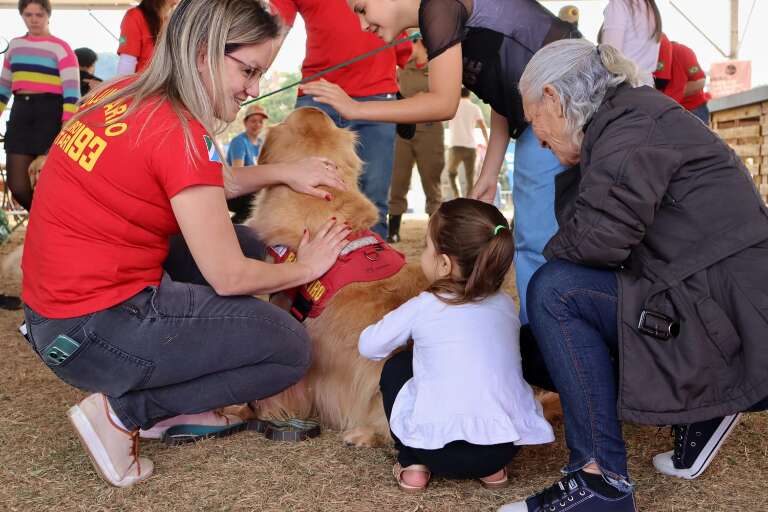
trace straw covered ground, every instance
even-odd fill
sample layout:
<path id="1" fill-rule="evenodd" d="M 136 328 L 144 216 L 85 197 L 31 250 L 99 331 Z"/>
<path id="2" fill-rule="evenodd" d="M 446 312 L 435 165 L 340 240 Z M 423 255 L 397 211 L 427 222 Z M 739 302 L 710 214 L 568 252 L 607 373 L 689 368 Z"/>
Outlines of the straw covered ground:
<path id="1" fill-rule="evenodd" d="M 132 489 L 114 489 L 99 480 L 65 417 L 65 410 L 84 395 L 57 380 L 39 361 L 16 330 L 22 318 L 21 311 L 0 312 L 0 511 L 235 511 L 399 511 L 492 511 L 503 503 L 526 496 L 559 478 L 559 468 L 566 459 L 562 425 L 557 425 L 557 441 L 551 445 L 523 449 L 509 468 L 513 485 L 503 491 L 487 491 L 474 482 L 435 479 L 425 494 L 413 497 L 399 492 L 390 474 L 394 458 L 390 449 L 356 449 L 343 446 L 338 432 L 325 431 L 318 439 L 296 444 L 269 442 L 256 433 L 246 432 L 227 439 L 211 440 L 192 446 L 170 448 L 155 442 L 143 442 L 141 451 L 155 462 L 155 476 Z M 668 430 L 628 425 L 625 430 L 630 456 L 630 470 L 636 482 L 639 510 L 648 512 L 763 510 L 768 499 L 768 453 L 768 414 L 747 415 L 703 477 L 693 483 L 657 476 L 650 462 L 653 455 L 672 447 Z M 419 254 L 426 222 L 407 218 L 404 223 L 404 242 L 399 245 L 412 258 Z M 16 232 L 10 242 L 0 246 L 0 258 L 19 244 L 24 233 Z M 19 283 L 5 278 L 0 286 L 0 293 L 19 294 Z"/>

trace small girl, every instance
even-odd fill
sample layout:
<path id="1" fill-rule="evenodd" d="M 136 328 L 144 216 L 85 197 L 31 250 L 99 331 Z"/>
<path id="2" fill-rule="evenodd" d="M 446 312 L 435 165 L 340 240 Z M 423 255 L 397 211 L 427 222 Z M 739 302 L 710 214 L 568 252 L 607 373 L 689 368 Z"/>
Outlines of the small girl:
<path id="1" fill-rule="evenodd" d="M 547 443 L 554 440 L 554 434 L 522 373 L 518 334 L 520 323 L 513 300 L 499 289 L 513 260 L 514 246 L 508 222 L 494 206 L 473 199 L 459 198 L 442 204 L 430 220 L 421 265 L 430 284 L 429 288 L 363 331 L 359 341 L 359 351 L 365 357 L 380 361 L 413 339 L 413 348 L 400 351 L 384 364 L 380 381 L 385 411 L 398 455 L 393 472 L 400 488 L 407 492 L 420 492 L 426 488 L 432 473 L 456 479 L 477 478 L 485 488 L 499 488 L 509 484 L 505 468 L 521 445 Z"/>

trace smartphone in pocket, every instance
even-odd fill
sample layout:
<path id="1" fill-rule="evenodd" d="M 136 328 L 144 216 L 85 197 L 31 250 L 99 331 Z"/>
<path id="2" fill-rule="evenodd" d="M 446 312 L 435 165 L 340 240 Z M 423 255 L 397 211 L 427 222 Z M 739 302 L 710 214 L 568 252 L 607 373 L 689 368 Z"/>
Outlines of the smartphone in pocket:
<path id="1" fill-rule="evenodd" d="M 55 366 L 61 365 L 63 363 L 80 347 L 79 343 L 66 335 L 60 334 L 43 350 L 42 355 L 43 359 L 48 365 Z"/>

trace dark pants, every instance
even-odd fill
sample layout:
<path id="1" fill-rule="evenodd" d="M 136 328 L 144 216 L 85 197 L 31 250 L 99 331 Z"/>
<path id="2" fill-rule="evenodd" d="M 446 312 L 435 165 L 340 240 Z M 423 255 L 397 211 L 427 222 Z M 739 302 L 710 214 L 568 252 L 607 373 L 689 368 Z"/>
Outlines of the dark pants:
<path id="1" fill-rule="evenodd" d="M 256 194 L 249 194 L 237 197 L 227 200 L 227 204 L 229 211 L 234 213 L 231 220 L 234 224 L 241 224 L 247 220 L 250 216 L 253 201 L 254 201 Z"/>
<path id="2" fill-rule="evenodd" d="M 502 469 L 513 459 L 519 448 L 512 443 L 507 443 L 492 445 L 477 445 L 464 441 L 454 441 L 447 444 L 442 448 L 433 450 L 420 449 L 403 445 L 392 432 L 395 447 L 398 451 L 397 461 L 404 467 L 414 464 L 422 464 L 428 467 L 433 474 L 458 479 L 480 478 L 488 476 Z M 407 350 L 393 356 L 384 365 L 380 381 L 380 385 L 386 417 L 389 421 L 397 394 L 406 382 L 413 377 L 412 363 L 413 351 Z"/>
<path id="3" fill-rule="evenodd" d="M 104 393 L 120 419 L 128 429 L 149 428 L 158 421 L 181 414 L 191 414 L 271 396 L 295 383 L 304 375 L 310 364 L 310 341 L 302 325 L 281 309 L 250 296 L 221 297 L 206 283 L 182 239 L 178 237 L 172 241 L 165 274 L 159 286 L 148 287 L 129 299 L 111 308 L 79 317 L 66 319 L 48 319 L 25 307 L 25 314 L 32 345 L 40 355 L 58 334 L 63 334 L 75 340 L 80 345 L 63 363 L 49 366 L 56 375 L 69 384 L 84 390 Z M 239 242 L 248 257 L 264 258 L 264 246 L 246 227 L 236 226 Z"/>

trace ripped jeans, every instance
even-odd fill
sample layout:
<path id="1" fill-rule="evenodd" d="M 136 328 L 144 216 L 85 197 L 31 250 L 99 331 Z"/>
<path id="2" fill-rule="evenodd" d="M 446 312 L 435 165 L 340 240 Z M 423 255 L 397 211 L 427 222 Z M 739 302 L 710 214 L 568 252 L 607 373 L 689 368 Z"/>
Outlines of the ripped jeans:
<path id="1" fill-rule="evenodd" d="M 107 309 L 75 318 L 49 319 L 25 306 L 25 315 L 31 346 L 41 358 L 58 335 L 65 335 L 78 345 L 64 361 L 46 365 L 63 381 L 82 390 L 103 393 L 126 429 L 150 428 L 158 421 L 181 414 L 192 414 L 267 397 L 277 393 L 298 381 L 310 366 L 310 340 L 303 326 L 288 313 L 271 304 L 249 296 L 220 297 L 205 281 L 180 236 L 173 239 L 160 286 L 149 286 L 127 300 Z M 264 257 L 264 245 L 243 226 L 235 226 L 239 241 L 246 256 L 259 259 Z"/>
<path id="2" fill-rule="evenodd" d="M 631 490 L 627 467 L 627 454 L 617 410 L 618 333 L 617 322 L 618 282 L 615 272 L 595 269 L 559 260 L 545 264 L 534 275 L 529 285 L 527 302 L 530 324 L 554 384 L 559 392 L 564 414 L 566 442 L 570 452 L 569 462 L 563 471 L 574 472 L 593 462 L 599 466 L 607 482 L 623 492 Z"/>

